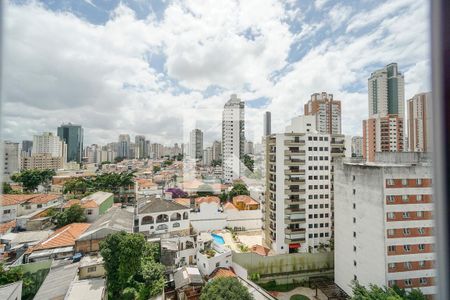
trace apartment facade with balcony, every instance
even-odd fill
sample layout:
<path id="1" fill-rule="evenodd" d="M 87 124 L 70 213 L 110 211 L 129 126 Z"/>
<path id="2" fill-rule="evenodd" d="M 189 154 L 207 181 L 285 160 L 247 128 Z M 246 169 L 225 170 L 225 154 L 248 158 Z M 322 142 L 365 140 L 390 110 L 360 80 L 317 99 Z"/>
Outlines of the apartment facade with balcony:
<path id="1" fill-rule="evenodd" d="M 343 162 L 336 167 L 335 191 L 335 282 L 350 295 L 352 293 L 350 285 L 353 279 L 363 285 L 376 284 L 380 286 L 397 286 L 408 289 L 419 287 L 426 296 L 435 294 L 435 269 L 433 205 L 432 194 L 432 174 L 431 163 L 426 155 L 415 153 L 377 153 L 375 161 L 369 164 L 362 162 Z"/>
<path id="2" fill-rule="evenodd" d="M 271 135 L 266 137 L 266 189 L 263 214 L 264 222 L 264 241 L 275 253 L 313 252 L 319 245 L 328 243 L 332 235 L 331 228 L 331 139 L 330 135 L 318 133 L 315 129 L 315 116 L 301 116 L 292 120 L 292 125 L 287 127 L 285 133 Z"/>

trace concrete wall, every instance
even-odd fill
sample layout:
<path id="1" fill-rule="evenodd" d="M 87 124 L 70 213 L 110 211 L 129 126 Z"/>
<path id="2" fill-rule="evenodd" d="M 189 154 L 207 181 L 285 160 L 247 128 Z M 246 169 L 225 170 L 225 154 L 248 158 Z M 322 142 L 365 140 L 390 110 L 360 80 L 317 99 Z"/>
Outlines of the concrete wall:
<path id="1" fill-rule="evenodd" d="M 105 201 L 100 204 L 99 209 L 99 214 L 101 215 L 105 213 L 109 208 L 111 208 L 114 202 L 114 195 L 112 195 L 105 200 Z"/>
<path id="2" fill-rule="evenodd" d="M 235 227 L 243 227 L 247 230 L 260 229 L 262 225 L 262 212 L 260 208 L 256 210 L 245 210 L 241 211 L 235 210 L 226 210 L 225 213 L 227 217 L 227 226 L 232 228 Z"/>
<path id="3" fill-rule="evenodd" d="M 105 276 L 105 269 L 103 264 L 99 264 L 97 265 L 81 267 L 79 269 L 79 278 L 82 279 L 93 278 L 97 277 L 101 277 Z M 91 268 L 91 270 L 88 269 Z"/>

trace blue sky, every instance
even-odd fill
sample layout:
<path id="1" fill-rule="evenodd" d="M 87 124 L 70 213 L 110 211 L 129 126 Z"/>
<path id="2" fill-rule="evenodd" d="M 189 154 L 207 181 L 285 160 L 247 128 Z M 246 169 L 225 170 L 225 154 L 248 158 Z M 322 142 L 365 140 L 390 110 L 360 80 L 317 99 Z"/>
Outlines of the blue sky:
<path id="1" fill-rule="evenodd" d="M 371 72 L 391 62 L 397 62 L 405 77 L 405 99 L 429 89 L 429 51 L 428 0 L 367 1 L 333 1 L 251 0 L 239 1 L 101 0 L 70 1 L 64 0 L 7 2 L 5 24 L 4 138 L 16 141 L 31 139 L 32 135 L 44 131 L 54 131 L 61 122 L 81 123 L 85 128 L 85 144 L 116 141 L 120 133 L 143 134 L 153 141 L 167 144 L 180 141 L 185 133 L 186 126 L 196 120 L 205 132 L 207 143 L 220 138 L 221 108 L 233 92 L 246 101 L 246 136 L 257 142 L 261 139 L 263 111 L 271 110 L 274 130 L 281 131 L 291 118 L 303 112 L 303 106 L 312 93 L 326 91 L 343 102 L 343 132 L 354 136 L 361 133 L 361 121 L 367 114 L 367 79 Z"/>

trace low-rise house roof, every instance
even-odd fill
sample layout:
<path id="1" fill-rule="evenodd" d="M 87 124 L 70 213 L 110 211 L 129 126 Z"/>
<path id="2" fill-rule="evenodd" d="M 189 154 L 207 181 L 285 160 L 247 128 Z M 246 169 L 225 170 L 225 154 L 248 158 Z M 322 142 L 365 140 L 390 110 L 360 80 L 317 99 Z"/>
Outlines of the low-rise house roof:
<path id="1" fill-rule="evenodd" d="M 228 202 L 223 206 L 224 208 L 224 210 L 238 210 L 234 204 L 230 202 Z"/>
<path id="2" fill-rule="evenodd" d="M 209 277 L 211 279 L 219 278 L 224 277 L 237 277 L 235 273 L 231 270 L 227 268 L 219 267 L 213 271 Z"/>
<path id="3" fill-rule="evenodd" d="M 93 278 L 89 279 L 77 280 L 72 281 L 65 297 L 64 300 L 77 300 L 81 299 L 98 300 L 104 299 L 106 291 L 106 280 L 103 278 Z"/>
<path id="4" fill-rule="evenodd" d="M 251 197 L 247 195 L 239 195 L 234 197 L 233 196 L 233 201 L 239 202 L 243 202 L 247 205 L 259 205 L 259 202 L 258 202 Z"/>
<path id="5" fill-rule="evenodd" d="M 207 196 L 205 197 L 199 197 L 195 199 L 195 203 L 198 205 L 200 205 L 202 203 L 215 203 L 220 204 L 220 198 L 216 196 Z"/>
<path id="6" fill-rule="evenodd" d="M 75 240 L 83 233 L 88 229 L 91 224 L 87 223 L 72 223 L 61 228 L 57 230 L 50 236 L 45 240 L 39 243 L 31 249 L 31 252 L 41 250 L 72 246 L 75 244 Z"/>
<path id="7" fill-rule="evenodd" d="M 44 204 L 58 199 L 61 198 L 61 195 L 53 194 L 3 194 L 5 195 L 0 195 L 0 205 L 2 206 L 6 206 L 22 204 L 26 203 L 39 204 Z"/>
<path id="8" fill-rule="evenodd" d="M 140 205 L 138 209 L 138 214 L 143 214 L 154 213 L 172 211 L 184 210 L 188 210 L 189 208 L 187 207 L 170 200 L 163 200 L 155 196 L 153 197 L 152 197 L 143 204 Z"/>
<path id="9" fill-rule="evenodd" d="M 184 206 L 189 207 L 190 207 L 191 199 L 189 198 L 175 198 L 173 201 Z"/>
<path id="10" fill-rule="evenodd" d="M 203 284 L 203 280 L 201 275 L 199 269 L 195 267 L 187 267 L 185 266 L 175 270 L 174 274 L 174 278 L 175 288 L 178 289 L 185 287 L 183 286 L 192 285 L 201 285 Z"/>
<path id="11" fill-rule="evenodd" d="M 16 220 L 13 220 L 8 222 L 0 224 L 0 235 L 6 234 L 7 233 L 13 228 L 16 226 Z"/>
<path id="12" fill-rule="evenodd" d="M 270 249 L 260 245 L 253 245 L 250 250 L 250 251 L 258 254 L 262 256 L 268 256 Z"/>
<path id="13" fill-rule="evenodd" d="M 42 284 L 34 298 L 34 300 L 45 300 L 64 299 L 67 292 L 78 271 L 79 263 L 71 263 L 71 261 L 60 260 L 58 261 L 54 261 L 50 270 L 50 271 Z"/>
<path id="14" fill-rule="evenodd" d="M 13 248 L 16 246 L 21 246 L 19 245 L 27 244 L 30 246 L 35 244 L 47 238 L 51 235 L 53 231 L 49 230 L 47 231 L 27 231 L 15 233 L 10 233 L 6 234 L 1 237 L 1 240 L 6 240 L 11 246 Z"/>
<path id="15" fill-rule="evenodd" d="M 88 229 L 79 236 L 76 240 L 81 240 L 100 239 L 104 238 L 109 234 L 115 231 L 123 231 L 131 233 L 133 230 L 134 217 L 133 212 L 129 211 L 129 210 L 114 206 L 93 223 Z"/>
<path id="16" fill-rule="evenodd" d="M 82 204 L 83 203 L 87 203 L 92 200 L 95 202 L 95 206 L 93 207 L 97 207 L 99 206 L 106 200 L 113 195 L 112 193 L 101 191 L 99 191 L 92 194 L 81 199 Z M 90 205 L 94 205 L 92 202 Z"/>

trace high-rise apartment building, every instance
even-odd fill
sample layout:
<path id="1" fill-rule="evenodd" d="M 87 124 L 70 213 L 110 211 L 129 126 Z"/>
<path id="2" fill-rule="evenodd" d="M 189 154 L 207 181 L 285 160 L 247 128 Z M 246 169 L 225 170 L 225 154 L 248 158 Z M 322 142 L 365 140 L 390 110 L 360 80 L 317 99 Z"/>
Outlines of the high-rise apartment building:
<path id="1" fill-rule="evenodd" d="M 154 143 L 152 144 L 151 145 L 151 151 L 152 155 L 151 158 L 158 159 L 162 157 L 164 153 L 164 146 L 162 144 Z"/>
<path id="2" fill-rule="evenodd" d="M 363 121 L 363 157 L 368 161 L 373 161 L 375 157 L 375 152 L 400 152 L 404 151 L 404 128 L 403 119 L 396 115 L 389 115 L 384 117 L 372 118 Z"/>
<path id="3" fill-rule="evenodd" d="M 57 128 L 57 135 L 66 143 L 67 147 L 67 161 L 69 162 L 74 161 L 78 163 L 82 163 L 83 149 L 83 128 L 79 125 L 69 123 L 67 124 L 63 124 Z"/>
<path id="4" fill-rule="evenodd" d="M 244 154 L 254 154 L 254 145 L 252 141 L 245 141 L 244 148 Z"/>
<path id="5" fill-rule="evenodd" d="M 31 156 L 33 144 L 33 141 L 29 140 L 23 140 L 22 143 L 21 152 L 21 156 Z"/>
<path id="6" fill-rule="evenodd" d="M 50 154 L 51 157 L 59 157 L 63 158 L 63 163 L 67 162 L 67 145 L 60 137 L 56 136 L 52 133 L 48 132 L 44 132 L 43 134 L 39 135 L 35 135 L 33 138 L 33 142 L 32 155 L 45 154 Z"/>
<path id="7" fill-rule="evenodd" d="M 351 140 L 351 153 L 352 157 L 362 157 L 363 155 L 363 137 L 359 136 L 353 136 Z"/>
<path id="8" fill-rule="evenodd" d="M 368 161 L 373 161 L 375 156 L 375 152 L 401 152 L 405 150 L 404 117 L 405 113 L 404 108 L 404 75 L 398 71 L 398 67 L 396 63 L 392 63 L 383 68 L 372 73 L 368 81 L 368 99 L 369 119 L 363 121 L 363 157 Z"/>
<path id="9" fill-rule="evenodd" d="M 212 158 L 213 160 L 217 160 L 221 159 L 221 153 L 222 149 L 221 142 L 219 141 L 214 141 L 212 145 Z"/>
<path id="10" fill-rule="evenodd" d="M 245 128 L 245 102 L 238 98 L 236 94 L 232 94 L 229 100 L 225 103 L 223 112 L 222 125 L 222 171 L 224 182 L 231 182 L 235 179 L 239 179 L 241 172 L 241 160 L 244 154 Z"/>
<path id="11" fill-rule="evenodd" d="M 201 159 L 203 156 L 203 132 L 199 129 L 194 129 L 190 132 L 189 149 L 189 154 L 190 158 L 195 159 Z"/>
<path id="12" fill-rule="evenodd" d="M 4 158 L 3 159 L 3 181 L 8 182 L 10 181 L 10 176 L 19 171 L 19 143 L 9 142 L 10 141 L 6 141 L 2 143 L 4 148 L 3 154 Z"/>
<path id="13" fill-rule="evenodd" d="M 271 134 L 271 112 L 267 111 L 264 113 L 263 126 L 263 136 L 267 136 Z"/>
<path id="14" fill-rule="evenodd" d="M 351 281 L 356 280 L 362 285 L 375 284 L 379 286 L 397 286 L 401 288 L 420 288 L 425 295 L 436 294 L 435 277 L 435 247 L 432 190 L 432 171 L 431 162 L 425 153 L 377 153 L 373 163 L 352 160 L 344 161 L 336 166 L 335 185 L 335 283 L 348 294 L 352 295 Z"/>
<path id="15" fill-rule="evenodd" d="M 120 135 L 119 136 L 118 144 L 118 148 L 117 152 L 119 157 L 126 158 L 130 158 L 130 149 L 131 145 L 130 140 L 130 136 L 127 134 L 122 134 Z"/>
<path id="16" fill-rule="evenodd" d="M 316 126 L 318 133 L 341 134 L 341 101 L 333 99 L 333 94 L 329 94 L 325 92 L 320 93 L 315 93 L 311 95 L 311 99 L 304 105 L 304 115 L 312 115 L 316 116 Z"/>
<path id="17" fill-rule="evenodd" d="M 411 99 L 407 100 L 407 104 L 408 120 L 407 119 L 409 151 L 414 152 L 431 152 L 431 127 L 432 129 L 431 116 L 432 111 L 431 104 L 431 93 L 421 93 L 414 95 Z"/>
<path id="18" fill-rule="evenodd" d="M 373 72 L 368 80 L 368 84 L 369 118 L 376 117 L 384 117 L 390 115 L 397 115 L 401 118 L 404 118 L 404 77 L 402 73 L 398 71 L 398 67 L 396 63 L 392 63 L 374 72 Z"/>
<path id="19" fill-rule="evenodd" d="M 137 135 L 136 137 L 135 135 L 135 158 L 142 159 L 146 157 L 147 157 L 146 144 L 145 136 L 141 135 Z"/>
<path id="20" fill-rule="evenodd" d="M 212 161 L 212 147 L 208 147 L 204 149 L 202 157 L 202 162 L 204 166 L 210 166 Z"/>
<path id="21" fill-rule="evenodd" d="M 29 157 L 21 157 L 21 169 L 24 170 L 38 169 L 39 170 L 45 170 L 47 169 L 56 170 L 64 168 L 66 163 L 63 157 L 57 156 L 53 156 L 49 153 L 36 153 Z"/>
<path id="22" fill-rule="evenodd" d="M 275 253 L 312 252 L 316 251 L 320 244 L 327 244 L 332 236 L 331 187 L 332 183 L 331 162 L 331 135 L 318 133 L 315 127 L 315 116 L 300 116 L 293 119 L 291 125 L 286 128 L 285 133 L 271 135 L 266 137 L 266 189 L 264 207 L 264 239 L 266 243 Z"/>

